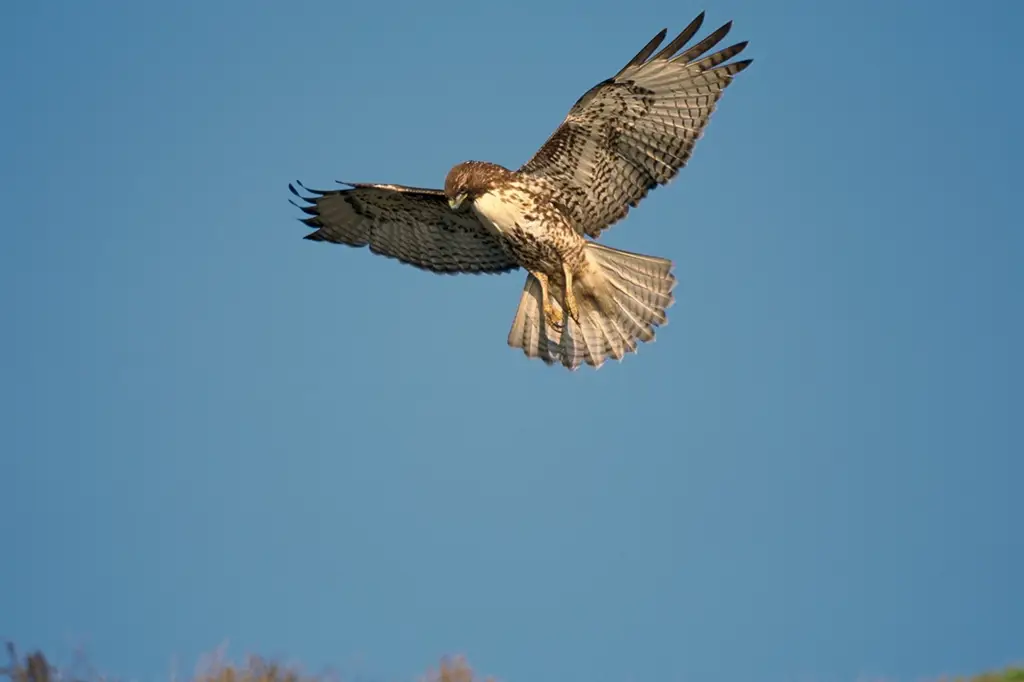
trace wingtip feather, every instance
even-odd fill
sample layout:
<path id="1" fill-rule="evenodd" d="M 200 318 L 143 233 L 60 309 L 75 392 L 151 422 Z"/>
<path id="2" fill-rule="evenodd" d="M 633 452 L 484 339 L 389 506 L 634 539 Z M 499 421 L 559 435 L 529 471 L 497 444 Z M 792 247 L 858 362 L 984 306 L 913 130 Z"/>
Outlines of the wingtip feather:
<path id="1" fill-rule="evenodd" d="M 689 42 L 702 26 L 705 18 L 705 11 L 701 11 L 696 18 L 691 21 L 689 25 L 681 31 L 679 35 L 660 51 L 652 60 L 668 60 L 677 52 Z"/>
<path id="2" fill-rule="evenodd" d="M 306 186 L 300 181 L 296 180 L 295 183 L 298 187 L 305 191 L 318 196 L 324 196 L 328 194 L 328 191 L 314 189 Z M 311 199 L 300 195 L 291 184 L 289 186 L 292 192 L 301 198 L 306 201 L 315 201 L 315 199 Z"/>
<path id="3" fill-rule="evenodd" d="M 734 76 L 744 70 L 752 64 L 754 60 L 753 58 L 730 63 L 728 66 L 730 75 Z"/>
<path id="4" fill-rule="evenodd" d="M 613 78 L 617 78 L 631 68 L 640 64 L 644 63 L 663 41 L 667 35 L 667 28 L 663 28 L 659 33 L 652 38 Z"/>
<path id="5" fill-rule="evenodd" d="M 710 34 L 702 40 L 681 54 L 672 58 L 671 61 L 676 62 L 687 63 L 696 60 L 707 52 L 716 45 L 730 32 L 733 22 L 734 21 L 730 20 Z"/>

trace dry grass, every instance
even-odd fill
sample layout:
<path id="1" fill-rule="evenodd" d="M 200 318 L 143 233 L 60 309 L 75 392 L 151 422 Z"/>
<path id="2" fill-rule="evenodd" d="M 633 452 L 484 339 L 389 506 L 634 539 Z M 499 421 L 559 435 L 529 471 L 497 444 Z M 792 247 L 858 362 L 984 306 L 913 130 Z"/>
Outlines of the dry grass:
<path id="1" fill-rule="evenodd" d="M 227 662 L 218 652 L 203 664 L 190 682 L 324 682 L 323 677 L 305 675 L 297 669 L 266 661 L 258 657 L 250 657 L 244 664 L 238 665 Z M 18 656 L 13 645 L 8 643 L 9 665 L 5 668 L 0 668 L 0 679 L 6 676 L 10 682 L 107 682 L 109 678 L 97 675 L 87 679 L 64 676 L 50 664 L 41 652 L 32 652 L 22 658 Z M 430 670 L 419 682 L 497 682 L 492 678 L 479 679 L 464 657 L 442 660 L 437 670 Z M 942 678 L 937 682 L 1024 682 L 1024 667 L 1011 667 L 1002 671 L 985 673 L 971 677 Z"/>
<path id="2" fill-rule="evenodd" d="M 327 676 L 316 676 L 303 673 L 298 668 L 282 665 L 254 656 L 249 656 L 243 664 L 236 664 L 227 660 L 222 651 L 218 650 L 200 662 L 196 672 L 189 680 L 180 682 L 342 682 Z M 9 664 L 5 667 L 0 667 L 0 682 L 6 677 L 9 682 L 112 682 L 111 678 L 95 673 L 84 676 L 69 674 L 59 670 L 48 661 L 42 652 L 32 652 L 20 658 L 13 644 L 7 643 Z M 431 670 L 416 682 L 497 682 L 493 677 L 478 678 L 464 656 L 442 659 L 437 670 Z M 172 675 L 169 682 L 177 682 Z"/>

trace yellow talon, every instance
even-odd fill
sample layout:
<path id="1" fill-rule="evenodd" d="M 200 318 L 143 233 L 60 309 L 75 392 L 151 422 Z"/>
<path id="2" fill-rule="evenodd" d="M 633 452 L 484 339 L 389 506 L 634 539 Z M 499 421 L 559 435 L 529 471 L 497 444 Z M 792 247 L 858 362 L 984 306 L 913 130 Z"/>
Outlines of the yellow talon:
<path id="1" fill-rule="evenodd" d="M 568 290 L 566 294 L 565 306 L 571 318 L 578 324 L 580 322 L 578 305 L 575 297 L 571 290 Z"/>
<path id="2" fill-rule="evenodd" d="M 563 325 L 563 317 L 562 312 L 554 307 L 547 299 L 544 304 L 544 313 L 548 324 L 558 330 L 561 330 Z"/>
<path id="3" fill-rule="evenodd" d="M 532 272 L 533 276 L 537 279 L 541 286 L 541 295 L 544 315 L 549 326 L 551 326 L 560 331 L 563 325 L 563 314 L 551 304 L 549 289 L 549 282 L 548 277 L 545 273 L 539 272 Z"/>
<path id="4" fill-rule="evenodd" d="M 564 280 L 565 284 L 564 289 L 564 297 L 565 301 L 563 306 L 573 320 L 578 324 L 580 323 L 579 314 L 579 308 L 573 290 L 572 273 L 568 265 L 563 265 Z"/>

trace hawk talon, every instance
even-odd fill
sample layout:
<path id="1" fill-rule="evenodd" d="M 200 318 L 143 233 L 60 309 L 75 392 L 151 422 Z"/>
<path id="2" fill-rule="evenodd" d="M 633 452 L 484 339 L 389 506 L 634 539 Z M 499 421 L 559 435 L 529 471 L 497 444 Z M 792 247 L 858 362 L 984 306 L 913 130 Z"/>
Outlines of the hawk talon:
<path id="1" fill-rule="evenodd" d="M 548 276 L 542 272 L 533 272 L 533 274 L 540 284 L 541 288 L 541 298 L 544 314 L 548 325 L 561 332 L 563 328 L 563 314 L 552 305 L 550 297 L 549 284 Z"/>
<path id="2" fill-rule="evenodd" d="M 580 323 L 579 313 L 579 309 L 573 289 L 573 277 L 571 268 L 567 264 L 563 264 L 564 290 L 564 302 L 563 307 L 572 319 L 578 324 Z"/>
<path id="3" fill-rule="evenodd" d="M 579 308 L 575 296 L 571 290 L 566 292 L 564 308 L 568 311 L 570 317 L 578 324 L 580 323 Z"/>
<path id="4" fill-rule="evenodd" d="M 544 312 L 548 325 L 560 332 L 563 328 L 563 322 L 564 318 L 562 312 L 557 309 L 547 300 L 544 305 Z"/>

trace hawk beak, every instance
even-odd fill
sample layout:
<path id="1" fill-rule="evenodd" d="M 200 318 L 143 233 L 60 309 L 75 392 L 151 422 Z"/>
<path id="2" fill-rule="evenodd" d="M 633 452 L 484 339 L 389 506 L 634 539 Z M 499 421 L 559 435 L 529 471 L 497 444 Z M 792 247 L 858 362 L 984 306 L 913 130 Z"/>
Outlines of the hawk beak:
<path id="1" fill-rule="evenodd" d="M 458 210 L 464 202 L 466 198 L 466 194 L 461 192 L 457 197 L 449 199 L 449 205 L 452 210 Z"/>

